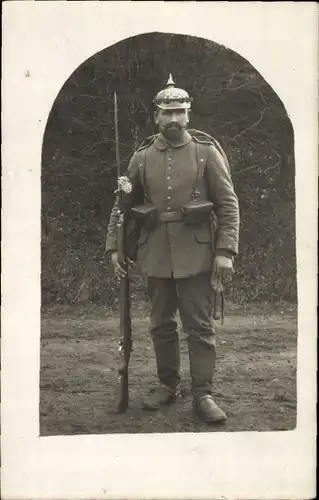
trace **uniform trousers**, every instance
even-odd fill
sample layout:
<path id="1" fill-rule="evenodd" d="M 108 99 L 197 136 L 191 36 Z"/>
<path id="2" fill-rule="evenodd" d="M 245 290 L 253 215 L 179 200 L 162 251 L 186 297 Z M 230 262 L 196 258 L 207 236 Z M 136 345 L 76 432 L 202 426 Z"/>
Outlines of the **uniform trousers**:
<path id="1" fill-rule="evenodd" d="M 189 356 L 192 392 L 195 398 L 203 395 L 212 393 L 212 387 L 216 356 L 215 341 L 215 332 L 212 321 L 213 293 L 211 282 L 211 273 L 205 273 L 200 275 L 184 278 L 148 278 L 148 291 L 151 302 L 151 326 L 150 330 L 155 352 L 158 376 L 161 383 L 176 390 L 180 381 L 180 352 L 177 317 L 177 312 L 179 312 L 182 328 L 187 339 Z"/>

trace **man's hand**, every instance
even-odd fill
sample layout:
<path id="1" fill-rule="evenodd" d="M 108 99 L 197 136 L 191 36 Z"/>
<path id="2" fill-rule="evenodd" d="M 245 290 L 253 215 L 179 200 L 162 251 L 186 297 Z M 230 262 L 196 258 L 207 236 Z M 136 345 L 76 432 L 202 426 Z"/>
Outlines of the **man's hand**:
<path id="1" fill-rule="evenodd" d="M 111 255 L 111 259 L 114 270 L 116 277 L 121 278 L 127 277 L 126 276 L 127 274 L 125 269 L 120 265 L 117 251 L 113 251 Z M 134 262 L 129 259 L 127 259 L 128 264 L 134 264 Z"/>
<path id="2" fill-rule="evenodd" d="M 126 270 L 120 265 L 119 260 L 118 252 L 117 251 L 113 251 L 111 255 L 111 259 L 115 274 L 117 278 L 122 278 L 126 277 Z"/>
<path id="3" fill-rule="evenodd" d="M 214 274 L 218 277 L 227 275 L 232 274 L 234 273 L 233 262 L 231 258 L 220 255 L 216 255 L 214 262 L 213 269 Z"/>
<path id="4" fill-rule="evenodd" d="M 222 279 L 225 275 L 229 275 L 234 273 L 233 262 L 231 258 L 219 255 L 214 258 L 213 270 L 211 278 L 211 283 L 214 290 L 218 292 L 222 289 Z"/>

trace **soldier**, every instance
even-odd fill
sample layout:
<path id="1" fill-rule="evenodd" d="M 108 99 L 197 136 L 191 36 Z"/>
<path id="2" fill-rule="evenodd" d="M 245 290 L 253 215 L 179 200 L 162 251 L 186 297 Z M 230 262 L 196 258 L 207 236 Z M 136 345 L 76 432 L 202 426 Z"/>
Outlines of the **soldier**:
<path id="1" fill-rule="evenodd" d="M 213 292 L 212 277 L 233 273 L 233 259 L 238 251 L 239 221 L 239 206 L 228 168 L 227 160 L 218 146 L 203 133 L 199 136 L 188 132 L 191 99 L 185 90 L 177 88 L 170 74 L 166 88 L 158 93 L 154 100 L 155 108 L 154 117 L 159 133 L 151 137 L 134 154 L 130 162 L 127 173 L 132 185 L 132 195 L 143 192 L 145 206 L 155 209 L 157 216 L 152 224 L 143 223 L 137 243 L 137 260 L 140 271 L 147 277 L 149 295 L 151 302 L 151 322 L 150 331 L 154 347 L 159 385 L 144 401 L 144 409 L 155 410 L 176 400 L 180 379 L 180 355 L 176 316 L 178 310 L 188 345 L 193 401 L 193 406 L 200 418 L 207 423 L 224 422 L 227 416 L 213 400 L 213 378 L 216 358 L 215 331 L 212 322 Z M 106 247 L 118 276 L 123 276 L 124 271 L 118 261 L 116 238 L 117 207 L 115 203 L 110 217 Z M 211 214 L 212 206 L 218 219 L 218 232 L 214 230 Z"/>

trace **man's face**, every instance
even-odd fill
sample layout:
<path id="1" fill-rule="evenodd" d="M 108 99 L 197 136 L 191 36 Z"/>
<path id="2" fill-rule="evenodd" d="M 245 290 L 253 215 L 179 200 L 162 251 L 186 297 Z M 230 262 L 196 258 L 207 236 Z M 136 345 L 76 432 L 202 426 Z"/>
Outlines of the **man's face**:
<path id="1" fill-rule="evenodd" d="M 174 140 L 178 139 L 186 128 L 189 122 L 189 111 L 186 109 L 169 109 L 165 110 L 161 109 L 158 109 L 155 116 L 155 121 L 158 126 L 160 131 L 167 139 Z"/>

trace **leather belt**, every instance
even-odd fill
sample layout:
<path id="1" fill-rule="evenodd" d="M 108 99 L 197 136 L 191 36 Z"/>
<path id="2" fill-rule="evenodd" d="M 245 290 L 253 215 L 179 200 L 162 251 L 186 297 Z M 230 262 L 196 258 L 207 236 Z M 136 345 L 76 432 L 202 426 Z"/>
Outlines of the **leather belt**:
<path id="1" fill-rule="evenodd" d="M 159 220 L 162 222 L 172 222 L 181 221 L 183 218 L 183 216 L 181 212 L 180 211 L 178 212 L 171 211 L 169 212 L 163 212 L 158 214 Z"/>

